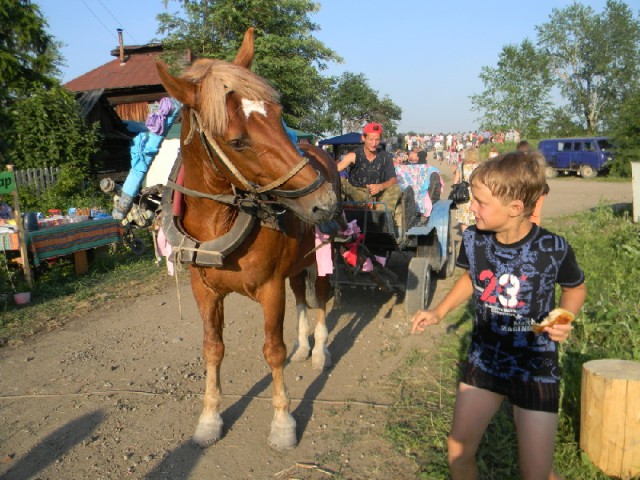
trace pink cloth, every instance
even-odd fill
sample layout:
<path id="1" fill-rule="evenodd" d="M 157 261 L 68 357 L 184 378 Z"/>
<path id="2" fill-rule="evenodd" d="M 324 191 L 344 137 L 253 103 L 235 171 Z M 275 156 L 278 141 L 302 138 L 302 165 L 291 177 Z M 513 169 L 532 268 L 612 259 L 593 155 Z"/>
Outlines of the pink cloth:
<path id="1" fill-rule="evenodd" d="M 174 274 L 174 265 L 171 259 L 171 246 L 166 238 L 166 237 L 162 228 L 158 229 L 158 233 L 156 241 L 158 250 L 166 259 L 168 274 L 173 277 Z"/>
<path id="2" fill-rule="evenodd" d="M 317 272 L 318 276 L 322 277 L 333 274 L 332 248 L 329 239 L 329 235 L 322 233 L 316 225 L 315 230 L 315 238 L 316 254 Z M 325 241 L 326 243 L 322 245 Z"/>

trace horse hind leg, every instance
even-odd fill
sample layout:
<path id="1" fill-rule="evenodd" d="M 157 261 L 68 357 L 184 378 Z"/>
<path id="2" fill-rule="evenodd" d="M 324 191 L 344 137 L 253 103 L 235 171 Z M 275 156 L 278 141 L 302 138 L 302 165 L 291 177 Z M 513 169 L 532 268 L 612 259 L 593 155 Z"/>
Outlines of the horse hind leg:
<path id="1" fill-rule="evenodd" d="M 199 419 L 195 432 L 192 438 L 193 442 L 200 446 L 205 447 L 217 442 L 222 436 L 223 430 L 223 421 L 220 413 L 222 402 L 222 394 L 220 382 L 220 368 L 225 352 L 225 347 L 223 341 L 223 320 L 224 316 L 223 299 L 204 286 L 200 279 L 192 279 L 192 287 L 203 322 L 203 354 L 206 366 L 206 384 L 203 402 L 204 407 Z"/>
<path id="2" fill-rule="evenodd" d="M 297 337 L 295 341 L 291 361 L 300 362 L 306 360 L 311 352 L 313 370 L 322 371 L 332 365 L 331 355 L 327 347 L 328 339 L 328 330 L 326 326 L 326 306 L 330 285 L 328 277 L 318 277 L 314 269 L 307 269 L 306 280 L 304 272 L 290 279 L 290 284 L 296 299 L 297 325 Z M 309 335 L 310 329 L 307 305 L 307 294 L 311 291 L 309 296 L 313 301 L 313 305 L 316 309 L 316 325 L 314 331 L 314 346 L 312 352 L 309 341 Z"/>
<path id="3" fill-rule="evenodd" d="M 305 295 L 306 290 L 305 285 L 305 273 L 303 272 L 290 278 L 290 285 L 294 294 L 296 302 L 297 324 L 297 336 L 294 342 L 293 351 L 291 357 L 291 361 L 296 362 L 301 362 L 306 360 L 309 356 L 311 349 L 309 341 L 309 336 L 310 328 L 308 316 L 307 305 Z"/>
<path id="4" fill-rule="evenodd" d="M 321 371 L 328 368 L 332 365 L 331 355 L 327 347 L 328 339 L 328 330 L 326 324 L 326 306 L 329 293 L 330 285 L 329 277 L 326 276 L 322 277 L 316 277 L 315 286 L 315 294 L 317 299 L 318 305 L 316 312 L 316 316 L 317 320 L 314 332 L 314 347 L 312 351 L 312 367 L 314 370 Z"/>

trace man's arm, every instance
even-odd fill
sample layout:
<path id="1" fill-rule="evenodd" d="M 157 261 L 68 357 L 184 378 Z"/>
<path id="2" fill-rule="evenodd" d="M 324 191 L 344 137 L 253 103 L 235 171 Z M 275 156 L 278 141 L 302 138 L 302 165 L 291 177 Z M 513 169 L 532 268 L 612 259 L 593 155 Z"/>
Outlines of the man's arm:
<path id="1" fill-rule="evenodd" d="M 338 162 L 337 167 L 338 171 L 340 172 L 344 170 L 346 168 L 354 163 L 355 163 L 356 157 L 355 152 L 350 152 L 344 156 L 343 159 Z"/>

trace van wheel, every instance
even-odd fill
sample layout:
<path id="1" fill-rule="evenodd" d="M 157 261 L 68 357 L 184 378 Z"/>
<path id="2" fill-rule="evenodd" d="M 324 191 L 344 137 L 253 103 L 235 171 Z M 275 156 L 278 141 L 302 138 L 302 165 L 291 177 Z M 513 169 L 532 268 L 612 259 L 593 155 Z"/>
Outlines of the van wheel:
<path id="1" fill-rule="evenodd" d="M 595 178 L 597 175 L 597 171 L 590 166 L 588 165 L 582 165 L 579 170 L 580 174 L 583 178 Z"/>
<path id="2" fill-rule="evenodd" d="M 554 168 L 550 166 L 546 166 L 545 171 L 545 175 L 548 179 L 557 177 L 558 173 L 558 171 Z"/>

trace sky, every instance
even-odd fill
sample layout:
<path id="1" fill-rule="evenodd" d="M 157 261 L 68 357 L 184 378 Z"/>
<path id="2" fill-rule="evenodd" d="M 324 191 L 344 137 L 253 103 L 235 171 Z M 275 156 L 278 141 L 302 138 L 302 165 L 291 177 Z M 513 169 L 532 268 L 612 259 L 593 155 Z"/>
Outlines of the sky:
<path id="1" fill-rule="evenodd" d="M 346 71 L 365 75 L 370 85 L 381 96 L 387 95 L 404 111 L 397 131 L 425 133 L 475 131 L 479 125 L 477 112 L 472 111 L 469 96 L 483 92 L 483 86 L 479 76 L 483 66 L 495 67 L 503 47 L 509 44 L 519 44 L 526 38 L 536 41 L 536 27 L 548 22 L 553 9 L 562 9 L 573 3 L 567 0 L 449 0 L 318 0 L 321 9 L 309 17 L 321 28 L 313 35 L 343 58 L 343 64 L 333 64 L 322 74 L 339 75 Z M 68 81 L 112 60 L 109 52 L 118 46 L 117 28 L 123 28 L 124 44 L 139 45 L 158 39 L 156 14 L 165 11 L 162 0 L 32 0 L 38 5 L 49 26 L 48 32 L 65 46 L 61 50 L 66 62 L 63 72 L 63 81 Z M 595 12 L 603 12 L 607 0 L 590 0 L 578 2 L 593 8 Z M 639 12 L 636 0 L 626 0 L 635 15 Z M 168 12 L 178 10 L 179 2 L 169 1 Z"/>

